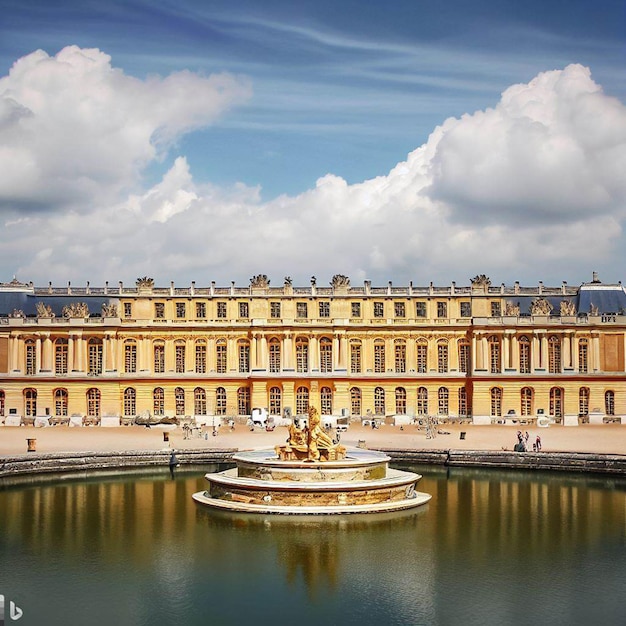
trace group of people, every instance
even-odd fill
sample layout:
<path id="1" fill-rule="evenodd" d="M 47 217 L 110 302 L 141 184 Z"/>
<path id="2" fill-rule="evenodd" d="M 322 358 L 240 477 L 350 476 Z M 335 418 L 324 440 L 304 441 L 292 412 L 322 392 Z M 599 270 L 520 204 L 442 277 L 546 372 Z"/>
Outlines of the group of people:
<path id="1" fill-rule="evenodd" d="M 518 443 L 515 445 L 514 449 L 515 451 L 524 452 L 530 451 L 530 445 L 529 441 L 530 437 L 528 431 L 522 434 L 522 431 L 518 431 L 517 434 Z M 532 451 L 535 452 L 541 451 L 542 447 L 541 437 L 537 435 L 535 440 L 532 444 Z"/>

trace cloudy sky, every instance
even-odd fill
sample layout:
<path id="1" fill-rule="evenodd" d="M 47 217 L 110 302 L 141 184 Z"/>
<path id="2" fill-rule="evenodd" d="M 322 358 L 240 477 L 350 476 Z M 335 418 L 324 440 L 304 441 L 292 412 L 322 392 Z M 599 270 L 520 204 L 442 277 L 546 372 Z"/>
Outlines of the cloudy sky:
<path id="1" fill-rule="evenodd" d="M 247 284 L 251 276 L 264 272 L 276 286 L 290 275 L 296 285 L 307 285 L 313 274 L 322 286 L 336 273 L 348 275 L 355 285 L 368 278 L 375 284 L 468 284 L 471 277 L 485 272 L 495 284 L 581 284 L 596 270 L 605 283 L 626 279 L 626 10 L 623 0 L 473 0 L 397 0 L 385 3 L 372 0 L 107 0 L 0 0 L 0 282 L 16 278 L 39 285 L 132 282 L 139 276 L 152 276 L 158 284 Z"/>

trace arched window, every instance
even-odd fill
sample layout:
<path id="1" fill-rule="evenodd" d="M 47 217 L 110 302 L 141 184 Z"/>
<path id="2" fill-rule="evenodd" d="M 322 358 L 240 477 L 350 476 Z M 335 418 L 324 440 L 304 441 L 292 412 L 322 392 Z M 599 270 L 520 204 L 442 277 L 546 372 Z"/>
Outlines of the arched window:
<path id="1" fill-rule="evenodd" d="M 57 339 L 54 346 L 55 358 L 55 374 L 60 375 L 68 374 L 68 343 L 67 339 Z"/>
<path id="2" fill-rule="evenodd" d="M 225 339 L 218 339 L 216 343 L 216 372 L 221 374 L 226 373 L 227 369 L 227 343 Z"/>
<path id="3" fill-rule="evenodd" d="M 350 344 L 350 373 L 362 373 L 362 345 L 361 341 L 352 341 Z"/>
<path id="4" fill-rule="evenodd" d="M 164 416 L 164 392 L 163 388 L 158 387 L 153 390 L 153 414 L 156 416 Z"/>
<path id="5" fill-rule="evenodd" d="M 419 387 L 417 391 L 417 415 L 428 415 L 428 391 L 426 387 Z"/>
<path id="6" fill-rule="evenodd" d="M 92 375 L 98 375 L 102 374 L 103 368 L 103 345 L 101 340 L 96 338 L 90 338 L 88 342 L 88 373 Z"/>
<path id="7" fill-rule="evenodd" d="M 175 410 L 177 416 L 183 416 L 186 414 L 185 405 L 185 392 L 183 388 L 177 387 L 175 390 Z"/>
<path id="8" fill-rule="evenodd" d="M 25 373 L 28 375 L 34 375 L 36 372 L 36 345 L 34 340 L 29 339 L 25 341 Z"/>
<path id="9" fill-rule="evenodd" d="M 493 335 L 488 338 L 489 351 L 490 365 L 490 373 L 500 373 L 501 369 L 500 339 L 497 336 Z"/>
<path id="10" fill-rule="evenodd" d="M 320 339 L 319 347 L 320 353 L 320 372 L 324 373 L 328 373 L 332 372 L 332 361 L 333 357 L 332 348 L 332 342 L 328 337 L 324 337 Z"/>
<path id="11" fill-rule="evenodd" d="M 157 341 L 153 343 L 154 359 L 154 373 L 165 373 L 165 345 L 163 341 Z"/>
<path id="12" fill-rule="evenodd" d="M 325 386 L 320 389 L 321 409 L 321 415 L 332 415 L 332 409 L 333 397 L 331 387 Z"/>
<path id="13" fill-rule="evenodd" d="M 309 388 L 301 386 L 296 389 L 296 413 L 299 415 L 304 415 L 308 413 L 309 405 Z"/>
<path id="14" fill-rule="evenodd" d="M 449 392 L 447 388 L 441 387 L 438 391 L 438 414 L 440 415 L 447 416 L 449 413 Z"/>
<path id="15" fill-rule="evenodd" d="M 463 373 L 469 373 L 471 369 L 470 350 L 470 343 L 465 339 L 463 339 L 458 342 L 458 345 L 459 371 Z"/>
<path id="16" fill-rule="evenodd" d="M 54 392 L 54 398 L 55 416 L 64 417 L 68 415 L 68 394 L 67 389 L 58 388 Z"/>
<path id="17" fill-rule="evenodd" d="M 439 340 L 437 344 L 438 364 L 438 373 L 448 373 L 448 342 L 445 340 Z"/>
<path id="18" fill-rule="evenodd" d="M 194 415 L 206 415 L 207 413 L 206 392 L 204 388 L 198 387 L 194 389 Z"/>
<path id="19" fill-rule="evenodd" d="M 28 388 L 23 391 L 24 397 L 25 416 L 30 417 L 35 417 L 37 414 L 37 391 L 32 388 Z"/>
<path id="20" fill-rule="evenodd" d="M 406 342 L 403 340 L 396 340 L 394 343 L 395 371 L 397 373 L 406 373 Z"/>
<path id="21" fill-rule="evenodd" d="M 490 389 L 491 411 L 491 416 L 496 417 L 502 417 L 502 399 L 503 393 L 501 387 L 495 387 Z"/>
<path id="22" fill-rule="evenodd" d="M 181 340 L 177 340 L 175 343 L 175 373 L 185 373 L 186 361 L 186 347 L 185 342 Z"/>
<path id="23" fill-rule="evenodd" d="M 428 369 L 428 344 L 426 339 L 421 338 L 416 340 L 416 369 L 417 373 L 427 373 Z"/>
<path id="24" fill-rule="evenodd" d="M 374 411 L 376 415 L 385 415 L 385 390 L 381 387 L 376 387 L 374 391 Z"/>
<path id="25" fill-rule="evenodd" d="M 309 365 L 308 364 L 308 340 L 303 337 L 296 337 L 296 370 L 300 373 L 304 373 L 308 372 Z"/>
<path id="26" fill-rule="evenodd" d="M 579 372 L 584 373 L 588 373 L 588 340 L 584 338 L 579 340 L 578 349 Z"/>
<path id="27" fill-rule="evenodd" d="M 533 415 L 534 411 L 533 406 L 534 393 L 532 388 L 528 387 L 523 387 L 520 392 L 521 400 L 521 416 L 528 416 Z"/>
<path id="28" fill-rule="evenodd" d="M 519 372 L 522 374 L 527 374 L 531 372 L 531 346 L 530 341 L 528 337 L 524 335 L 520 337 L 518 342 L 519 350 Z"/>
<path id="29" fill-rule="evenodd" d="M 396 414 L 406 415 L 407 411 L 407 398 L 406 389 L 402 387 L 398 387 L 395 391 L 395 410 Z"/>
<path id="30" fill-rule="evenodd" d="M 240 373 L 246 373 L 250 371 L 250 345 L 248 341 L 242 340 L 238 342 L 238 348 L 239 370 Z"/>
<path id="31" fill-rule="evenodd" d="M 269 371 L 272 373 L 279 373 L 281 370 L 281 346 L 280 341 L 276 338 L 272 338 L 269 342 Z"/>
<path id="32" fill-rule="evenodd" d="M 88 417 L 101 417 L 101 393 L 99 389 L 95 388 L 91 388 L 86 391 L 87 413 Z"/>
<path id="33" fill-rule="evenodd" d="M 137 370 L 137 346 L 136 342 L 132 340 L 129 340 L 124 343 L 124 364 L 126 373 L 135 373 Z"/>
<path id="34" fill-rule="evenodd" d="M 561 342 L 559 337 L 553 335 L 548 338 L 548 363 L 549 373 L 561 373 Z"/>
<path id="35" fill-rule="evenodd" d="M 135 416 L 136 414 L 136 390 L 133 388 L 125 388 L 123 395 L 124 415 L 128 417 Z"/>
<path id="36" fill-rule="evenodd" d="M 615 415 L 615 395 L 613 390 L 607 390 L 605 393 L 605 415 Z"/>
<path id="37" fill-rule="evenodd" d="M 458 416 L 467 416 L 468 414 L 467 391 L 465 387 L 460 387 L 458 390 Z"/>
<path id="38" fill-rule="evenodd" d="M 379 339 L 374 342 L 374 373 L 385 373 L 385 345 L 384 341 Z"/>
<path id="39" fill-rule="evenodd" d="M 579 416 L 588 416 L 589 412 L 589 404 L 590 392 L 589 388 L 585 387 L 581 387 L 579 390 Z"/>
<path id="40" fill-rule="evenodd" d="M 550 415 L 557 418 L 563 418 L 563 408 L 564 396 L 563 389 L 558 387 L 554 387 L 550 389 Z"/>
<path id="41" fill-rule="evenodd" d="M 269 409 L 270 415 L 282 415 L 282 392 L 281 388 L 277 386 L 272 386 L 269 391 Z"/>
<path id="42" fill-rule="evenodd" d="M 202 374 L 206 373 L 207 365 L 207 345 L 205 340 L 197 340 L 195 344 L 195 372 Z"/>
<path id="43" fill-rule="evenodd" d="M 240 415 L 248 416 L 251 415 L 250 399 L 250 389 L 247 387 L 240 387 L 237 391 L 238 413 Z"/>
<path id="44" fill-rule="evenodd" d="M 350 388 L 351 408 L 351 415 L 356 416 L 360 416 L 362 413 L 362 396 L 360 388 L 354 387 Z"/>
<path id="45" fill-rule="evenodd" d="M 221 387 L 217 387 L 216 392 L 216 409 L 215 414 L 221 416 L 226 415 L 227 411 L 227 396 L 225 388 Z"/>

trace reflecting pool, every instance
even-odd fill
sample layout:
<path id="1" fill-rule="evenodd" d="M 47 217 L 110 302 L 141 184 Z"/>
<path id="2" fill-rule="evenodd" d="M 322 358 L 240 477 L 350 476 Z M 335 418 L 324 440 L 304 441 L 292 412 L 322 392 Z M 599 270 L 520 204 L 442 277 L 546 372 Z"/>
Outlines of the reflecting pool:
<path id="1" fill-rule="evenodd" d="M 24 611 L 19 625 L 127 625 L 356 624 L 360 626 L 398 624 L 623 624 L 626 620 L 626 480 L 613 478 L 590 478 L 559 474 L 460 470 L 410 466 L 424 476 L 418 488 L 433 495 L 431 502 L 417 510 L 389 515 L 298 518 L 231 515 L 211 511 L 193 503 L 191 494 L 205 488 L 205 467 L 180 470 L 171 478 L 168 469 L 134 472 L 116 476 L 97 474 L 29 479 L 0 485 L 0 593 L 5 596 L 7 625 L 11 600 Z"/>

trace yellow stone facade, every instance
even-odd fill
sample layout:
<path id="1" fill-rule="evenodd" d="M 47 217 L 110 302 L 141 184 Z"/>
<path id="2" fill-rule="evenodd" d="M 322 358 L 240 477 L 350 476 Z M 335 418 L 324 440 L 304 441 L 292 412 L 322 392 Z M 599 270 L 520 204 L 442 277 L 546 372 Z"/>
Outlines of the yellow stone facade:
<path id="1" fill-rule="evenodd" d="M 587 311 L 578 310 L 581 304 L 601 293 L 623 297 L 622 285 L 604 285 L 596 280 L 578 287 L 493 287 L 487 277 L 477 276 L 465 287 L 372 286 L 368 281 L 355 288 L 345 276 L 335 276 L 330 286 L 294 287 L 289 279 L 276 288 L 261 274 L 244 287 L 174 287 L 155 287 L 151 278 L 139 279 L 134 287 L 38 288 L 13 281 L 0 286 L 0 383 L 0 419 L 13 415 L 27 419 L 41 415 L 130 421 L 138 415 L 186 418 L 217 415 L 235 419 L 248 417 L 253 407 L 266 407 L 274 415 L 305 414 L 311 404 L 323 415 L 382 416 L 401 414 L 417 417 L 427 415 L 485 423 L 547 415 L 565 423 L 620 421 L 626 410 L 624 346 L 626 319 L 622 311 L 602 311 L 592 303 Z M 33 312 L 9 307 L 18 302 Z"/>

